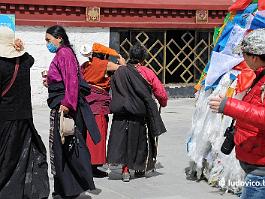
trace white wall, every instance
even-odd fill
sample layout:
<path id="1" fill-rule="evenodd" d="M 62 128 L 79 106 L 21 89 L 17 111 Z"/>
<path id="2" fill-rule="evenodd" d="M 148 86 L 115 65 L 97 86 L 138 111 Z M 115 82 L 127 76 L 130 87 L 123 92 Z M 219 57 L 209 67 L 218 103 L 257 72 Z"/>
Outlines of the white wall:
<path id="1" fill-rule="evenodd" d="M 45 34 L 47 27 L 40 27 L 20 26 L 16 26 L 16 37 L 21 38 L 24 42 L 26 51 L 30 54 L 35 58 L 35 63 L 31 70 L 31 78 L 32 98 L 32 102 L 33 106 L 46 105 L 47 93 L 47 89 L 42 86 L 42 82 L 41 71 L 48 69 L 50 63 L 54 55 L 47 50 L 46 45 L 45 38 Z M 86 44 L 92 46 L 93 42 L 98 42 L 104 44 L 108 46 L 109 42 L 110 33 L 109 28 L 88 28 L 70 27 L 66 27 L 66 31 L 77 55 L 80 64 L 87 60 L 79 54 L 79 50 L 82 44 Z"/>

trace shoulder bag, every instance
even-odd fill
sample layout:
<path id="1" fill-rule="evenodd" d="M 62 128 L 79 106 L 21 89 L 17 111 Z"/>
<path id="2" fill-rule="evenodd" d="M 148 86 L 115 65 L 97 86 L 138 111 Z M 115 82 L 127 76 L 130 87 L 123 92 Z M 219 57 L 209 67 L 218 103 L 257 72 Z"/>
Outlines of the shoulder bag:
<path id="1" fill-rule="evenodd" d="M 9 91 L 13 84 L 16 78 L 18 72 L 19 66 L 19 58 L 16 58 L 16 63 L 14 72 L 12 78 L 7 86 L 3 92 L 2 91 L 1 97 L 5 96 L 8 91 Z"/>

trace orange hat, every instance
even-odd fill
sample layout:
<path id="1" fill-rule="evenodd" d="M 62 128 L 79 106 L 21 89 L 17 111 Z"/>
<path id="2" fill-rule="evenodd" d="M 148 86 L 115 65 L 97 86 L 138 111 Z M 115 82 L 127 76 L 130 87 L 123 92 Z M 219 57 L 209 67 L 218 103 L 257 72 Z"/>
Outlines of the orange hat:
<path id="1" fill-rule="evenodd" d="M 119 55 L 116 50 L 110 48 L 98 43 L 94 43 L 92 48 L 92 52 L 106 54 L 112 56 L 118 57 Z"/>

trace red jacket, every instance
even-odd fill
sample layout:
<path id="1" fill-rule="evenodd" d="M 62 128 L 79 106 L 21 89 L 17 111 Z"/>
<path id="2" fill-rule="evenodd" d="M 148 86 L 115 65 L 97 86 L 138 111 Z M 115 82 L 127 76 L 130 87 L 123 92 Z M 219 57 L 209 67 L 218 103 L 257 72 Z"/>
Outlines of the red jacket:
<path id="1" fill-rule="evenodd" d="M 224 108 L 224 114 L 233 117 L 236 121 L 235 139 L 236 149 L 236 155 L 237 159 L 247 163 L 256 165 L 265 166 L 265 98 L 263 104 L 261 98 L 261 88 L 265 83 L 265 75 L 251 90 L 243 99 L 242 101 L 236 99 L 228 98 Z"/>
<path id="2" fill-rule="evenodd" d="M 159 103 L 162 107 L 166 107 L 167 106 L 168 96 L 166 91 L 163 85 L 155 74 L 152 70 L 144 66 L 139 65 L 137 68 L 137 70 L 142 76 L 150 85 L 152 89 L 154 96 L 155 96 Z"/>

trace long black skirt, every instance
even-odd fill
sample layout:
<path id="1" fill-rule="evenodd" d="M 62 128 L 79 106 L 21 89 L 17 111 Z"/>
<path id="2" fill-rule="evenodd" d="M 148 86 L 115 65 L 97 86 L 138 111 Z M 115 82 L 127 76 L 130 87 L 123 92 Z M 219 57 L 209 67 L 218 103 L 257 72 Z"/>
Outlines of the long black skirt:
<path id="1" fill-rule="evenodd" d="M 155 140 L 151 137 L 149 132 L 147 130 L 147 126 L 145 122 L 144 118 L 127 117 L 122 117 L 114 115 L 111 127 L 109 139 L 108 143 L 107 160 L 108 164 L 118 164 L 127 165 L 129 169 L 145 171 L 152 170 L 155 164 L 156 154 Z"/>
<path id="2" fill-rule="evenodd" d="M 44 145 L 33 124 L 33 119 L 25 119 L 23 120 L 5 121 L 1 121 L 0 126 L 0 199 L 39 199 L 48 198 L 49 194 L 49 190 L 48 165 L 46 159 L 46 150 Z"/>
<path id="3" fill-rule="evenodd" d="M 60 135 L 59 130 L 59 115 L 57 110 L 53 109 L 50 116 L 50 151 L 51 169 L 54 176 L 54 192 L 59 195 L 63 197 L 75 196 L 87 190 L 91 190 L 95 189 L 91 165 L 90 154 L 86 145 L 85 140 L 81 132 L 84 130 L 77 129 L 74 136 L 69 136 L 65 137 L 65 142 L 66 143 L 62 144 Z"/>

